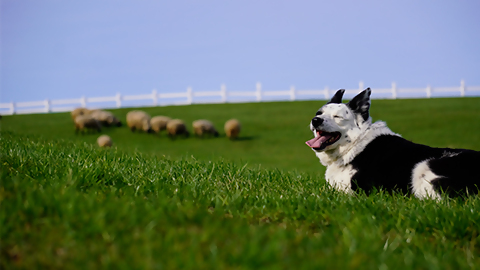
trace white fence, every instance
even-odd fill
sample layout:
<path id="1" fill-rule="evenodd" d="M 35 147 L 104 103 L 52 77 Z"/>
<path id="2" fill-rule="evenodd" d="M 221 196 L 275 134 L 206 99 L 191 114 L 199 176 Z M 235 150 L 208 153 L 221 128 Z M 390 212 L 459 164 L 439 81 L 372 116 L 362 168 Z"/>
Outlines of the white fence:
<path id="1" fill-rule="evenodd" d="M 219 91 L 194 91 L 189 87 L 186 92 L 168 93 L 159 93 L 155 90 L 148 94 L 136 95 L 124 95 L 118 94 L 108 97 L 84 97 L 73 99 L 51 100 L 47 99 L 43 101 L 0 103 L 0 114 L 5 115 L 59 112 L 65 112 L 70 111 L 77 107 L 102 108 L 112 108 L 133 107 L 127 103 L 134 101 L 145 101 L 141 104 L 134 107 L 151 106 L 182 105 L 186 105 L 198 103 L 225 103 L 248 102 L 256 102 L 278 100 L 289 100 L 330 99 L 337 89 L 332 89 L 326 88 L 318 90 L 297 90 L 293 85 L 289 90 L 275 91 L 263 91 L 260 83 L 256 83 L 256 91 L 227 91 L 226 86 L 222 85 Z M 480 86 L 469 86 L 468 88 L 462 80 L 460 86 L 452 87 L 438 87 L 434 88 L 429 86 L 425 88 L 398 88 L 394 82 L 390 88 L 372 88 L 372 98 L 389 98 L 393 99 L 409 97 L 420 98 L 428 98 L 441 96 L 445 96 L 463 97 L 467 95 L 474 96 L 480 96 Z M 364 89 L 364 85 L 361 81 L 358 89 L 346 89 L 345 95 L 347 98 L 356 94 L 360 91 Z"/>

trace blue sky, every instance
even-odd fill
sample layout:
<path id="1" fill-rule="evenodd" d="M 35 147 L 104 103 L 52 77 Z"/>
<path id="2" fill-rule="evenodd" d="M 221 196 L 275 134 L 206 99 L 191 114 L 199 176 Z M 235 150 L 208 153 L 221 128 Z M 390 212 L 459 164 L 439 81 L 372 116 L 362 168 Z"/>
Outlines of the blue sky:
<path id="1" fill-rule="evenodd" d="M 154 88 L 161 92 L 184 91 L 189 85 L 195 90 L 217 90 L 223 82 L 231 90 L 255 90 L 255 82 L 261 82 L 264 90 L 286 90 L 293 84 L 297 89 L 356 88 L 360 80 L 370 87 L 389 87 L 394 80 L 399 87 L 457 86 L 463 78 L 467 85 L 480 85 L 480 1 L 474 1 L 263 1 L 259 0 L 225 1 L 122 1 L 0 0 L 1 46 L 1 102 L 31 101 L 35 100 L 102 96 L 149 93 Z"/>

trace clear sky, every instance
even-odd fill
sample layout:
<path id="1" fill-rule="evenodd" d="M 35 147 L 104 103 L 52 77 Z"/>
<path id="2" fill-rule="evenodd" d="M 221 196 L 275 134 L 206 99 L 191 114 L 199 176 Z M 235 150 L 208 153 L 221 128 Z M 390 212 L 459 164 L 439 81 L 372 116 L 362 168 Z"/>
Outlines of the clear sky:
<path id="1" fill-rule="evenodd" d="M 261 82 L 264 90 L 286 90 L 293 84 L 297 89 L 356 88 L 361 79 L 366 86 L 388 88 L 394 80 L 399 87 L 457 86 L 463 78 L 467 85 L 480 85 L 480 1 L 409 1 L 369 0 L 363 1 L 286 1 L 274 0 L 210 1 L 90 0 L 74 1 L 52 0 L 0 0 L 1 46 L 1 102 L 13 102 L 78 97 L 111 96 L 117 93 L 128 94 L 150 93 L 155 87 L 160 92 L 184 91 L 189 85 L 195 90 L 217 90 L 223 82 L 231 90 L 255 90 L 255 82 Z"/>

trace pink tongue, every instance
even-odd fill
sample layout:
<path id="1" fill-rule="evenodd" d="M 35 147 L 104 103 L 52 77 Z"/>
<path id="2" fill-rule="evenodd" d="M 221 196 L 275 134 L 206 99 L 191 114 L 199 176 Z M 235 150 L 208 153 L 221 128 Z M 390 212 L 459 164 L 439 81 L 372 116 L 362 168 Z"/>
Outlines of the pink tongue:
<path id="1" fill-rule="evenodd" d="M 320 148 L 322 143 L 329 139 L 332 136 L 327 135 L 325 136 L 318 136 L 306 142 L 307 145 L 312 148 Z"/>

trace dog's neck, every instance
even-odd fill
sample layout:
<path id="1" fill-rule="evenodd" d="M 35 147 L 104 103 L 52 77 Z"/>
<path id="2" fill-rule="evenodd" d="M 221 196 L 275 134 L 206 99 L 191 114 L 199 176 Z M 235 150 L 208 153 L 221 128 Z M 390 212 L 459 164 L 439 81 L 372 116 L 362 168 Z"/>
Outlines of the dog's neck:
<path id="1" fill-rule="evenodd" d="M 387 127 L 385 122 L 381 121 L 378 121 L 372 124 L 371 121 L 371 117 L 368 120 L 360 124 L 358 128 L 348 133 L 351 139 L 351 142 L 333 149 L 317 153 L 316 154 L 320 161 L 325 166 L 329 166 L 335 164 L 338 166 L 344 166 L 348 164 L 372 141 L 377 137 L 383 135 L 390 135 L 401 136 L 393 132 Z"/>

